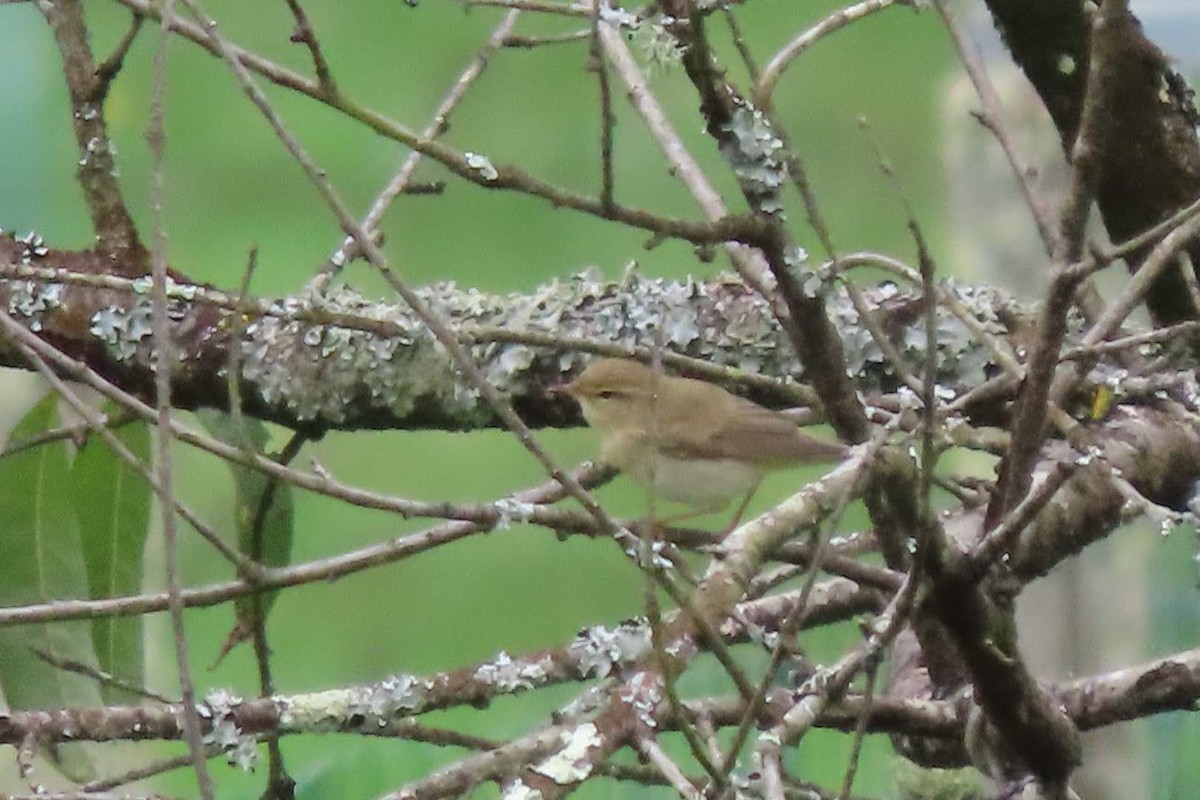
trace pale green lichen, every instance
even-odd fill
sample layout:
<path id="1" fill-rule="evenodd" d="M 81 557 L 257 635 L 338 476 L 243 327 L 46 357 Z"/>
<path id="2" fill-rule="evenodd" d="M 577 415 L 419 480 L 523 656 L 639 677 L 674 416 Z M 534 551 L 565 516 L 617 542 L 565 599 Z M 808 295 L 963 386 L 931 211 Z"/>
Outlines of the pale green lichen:
<path id="1" fill-rule="evenodd" d="M 542 659 L 533 661 L 515 660 L 504 651 L 500 651 L 494 659 L 479 666 L 474 673 L 475 680 L 502 693 L 513 693 L 538 687 L 545 684 L 548 678 L 549 663 Z"/>
<path id="2" fill-rule="evenodd" d="M 246 733 L 240 729 L 234 716 L 234 711 L 243 701 L 241 697 L 223 689 L 212 689 L 205 697 L 204 704 L 197 708 L 199 716 L 209 721 L 209 731 L 202 736 L 204 744 L 219 750 L 225 754 L 229 764 L 238 767 L 244 771 L 251 771 L 257 759 L 257 743 L 254 736 Z"/>
<path id="3" fill-rule="evenodd" d="M 782 160 L 783 142 L 774 132 L 768 119 L 756 108 L 739 104 L 723 127 L 719 148 L 749 200 L 761 211 L 773 215 L 781 215 L 784 209 L 780 191 L 788 176 Z"/>
<path id="4" fill-rule="evenodd" d="M 127 361 L 138 354 L 143 341 L 149 340 L 153 333 L 152 304 L 147 300 L 139 300 L 129 307 L 106 307 L 95 312 L 91 318 L 89 331 L 105 344 L 110 354 L 118 361 Z M 148 346 L 145 355 L 149 357 Z"/>
<path id="5" fill-rule="evenodd" d="M 431 334 L 413 317 L 392 306 L 370 302 L 343 286 L 325 294 L 309 293 L 276 302 L 269 315 L 260 317 L 246 327 L 242 341 L 242 377 L 254 385 L 265 404 L 286 407 L 300 420 L 322 419 L 335 423 L 344 420 L 353 404 L 363 402 L 375 408 L 386 408 L 398 418 L 410 413 L 417 397 L 430 385 L 446 385 L 446 359 L 431 364 Z M 312 310 L 389 322 L 401 333 L 387 337 L 372 332 L 333 325 L 314 325 L 301 319 Z"/>
<path id="6" fill-rule="evenodd" d="M 760 297 L 733 276 L 706 281 L 647 278 L 631 270 L 614 283 L 590 269 L 565 280 L 554 280 L 530 294 L 490 294 L 442 282 L 417 290 L 422 303 L 469 343 L 470 355 L 490 385 L 503 394 L 526 394 L 532 385 L 577 371 L 595 356 L 552 343 L 564 338 L 633 348 L 661 343 L 667 350 L 748 373 L 802 379 L 803 370 L 788 339 Z M 425 425 L 466 429 L 495 423 L 495 414 L 420 318 L 408 306 L 373 302 L 344 286 L 256 305 L 250 320 L 237 331 L 244 389 L 281 417 L 339 427 L 362 425 L 409 427 Z M 842 336 L 847 369 L 862 392 L 893 391 L 900 383 L 841 285 L 810 269 L 805 274 L 822 283 L 826 311 Z M 90 316 L 90 331 L 116 360 L 151 367 L 153 357 L 151 283 L 145 278 L 132 281 L 122 304 L 101 307 Z M 946 399 L 998 372 L 989 349 L 957 318 L 940 310 L 937 317 L 938 379 Z M 911 369 L 923 363 L 926 338 L 919 294 L 884 283 L 861 291 Z M 212 290 L 168 282 L 169 309 L 182 360 L 232 332 L 228 311 L 201 327 L 192 326 L 199 303 L 210 295 L 218 302 L 232 302 Z M 0 281 L 0 298 L 14 318 L 36 330 L 80 289 L 53 282 L 12 278 Z M 973 326 L 1003 336 L 1022 312 L 998 291 L 946 285 L 974 318 Z M 500 341 L 513 334 L 535 337 L 529 342 Z M 799 266 L 805 255 L 797 251 L 791 257 Z"/>
<path id="7" fill-rule="evenodd" d="M 12 281 L 9 288 L 8 313 L 13 317 L 24 321 L 27 327 L 35 333 L 42 330 L 44 314 L 62 306 L 65 293 L 65 285 L 58 283 L 43 283 L 32 281 Z"/>
<path id="8" fill-rule="evenodd" d="M 336 730 L 382 728 L 426 707 L 432 685 L 427 679 L 405 674 L 391 676 L 377 683 L 288 697 L 276 697 L 275 701 L 281 729 L 290 732 L 311 732 Z"/>
<path id="9" fill-rule="evenodd" d="M 686 52 L 686 48 L 669 29 L 677 22 L 674 18 L 668 15 L 661 15 L 645 20 L 633 27 L 633 37 L 651 75 L 664 72 L 678 65 Z"/>

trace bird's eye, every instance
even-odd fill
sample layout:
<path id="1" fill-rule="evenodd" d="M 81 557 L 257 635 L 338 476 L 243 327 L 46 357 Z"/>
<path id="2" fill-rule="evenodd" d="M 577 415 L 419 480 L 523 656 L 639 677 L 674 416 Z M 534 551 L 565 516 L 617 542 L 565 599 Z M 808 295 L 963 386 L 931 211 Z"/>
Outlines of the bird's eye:
<path id="1" fill-rule="evenodd" d="M 611 399 L 616 396 L 617 393 L 611 390 L 603 390 L 597 393 L 598 398 L 603 399 Z"/>

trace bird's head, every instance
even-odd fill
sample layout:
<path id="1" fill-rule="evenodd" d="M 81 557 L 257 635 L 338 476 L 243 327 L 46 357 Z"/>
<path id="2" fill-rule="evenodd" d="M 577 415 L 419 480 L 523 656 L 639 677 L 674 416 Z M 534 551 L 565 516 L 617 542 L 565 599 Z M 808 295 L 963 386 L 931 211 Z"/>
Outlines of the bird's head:
<path id="1" fill-rule="evenodd" d="M 670 379 L 637 362 L 623 359 L 605 358 L 590 364 L 575 380 L 556 388 L 560 392 L 568 395 L 578 402 L 589 425 L 601 431 L 617 430 L 626 427 L 636 427 L 649 417 L 653 408 L 659 383 Z"/>

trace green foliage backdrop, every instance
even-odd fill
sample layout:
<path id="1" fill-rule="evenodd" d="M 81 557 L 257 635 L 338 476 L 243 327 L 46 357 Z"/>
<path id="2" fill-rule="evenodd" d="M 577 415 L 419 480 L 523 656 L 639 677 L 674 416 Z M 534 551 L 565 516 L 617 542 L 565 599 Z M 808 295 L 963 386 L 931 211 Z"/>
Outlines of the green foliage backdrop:
<path id="1" fill-rule="evenodd" d="M 613 621 L 641 612 L 642 579 L 609 542 L 554 538 L 519 525 L 332 584 L 307 585 L 281 594 L 269 622 L 279 692 L 294 692 L 374 680 L 394 671 L 431 672 L 510 652 L 559 644 L 585 624 Z M 945 240 L 946 201 L 938 141 L 942 84 L 952 67 L 951 49 L 935 17 L 896 8 L 823 41 L 789 71 L 778 100 L 840 247 L 912 254 L 901 206 L 878 167 L 870 137 L 881 141 L 936 252 Z M 253 293 L 268 296 L 295 291 L 340 241 L 339 231 L 304 178 L 218 61 L 180 40 L 169 49 L 166 228 L 172 265 L 198 280 L 236 288 L 253 245 L 260 249 Z M 646 251 L 644 235 L 533 200 L 451 182 L 444 195 L 400 198 L 383 225 L 387 255 L 412 285 L 445 279 L 487 290 L 524 290 L 591 265 L 614 277 L 633 259 L 648 275 L 709 275 L 720 269 L 677 242 Z M 504 11 L 439 0 L 346 3 L 315 0 L 305 4 L 340 87 L 359 101 L 419 129 Z M 500 52 L 450 123 L 449 141 L 582 191 L 599 185 L 596 79 L 586 71 L 586 43 Z M 9 110 L 0 123 L 0 227 L 34 229 L 60 247 L 85 246 L 92 236 L 76 185 L 65 90 L 49 32 L 34 8 L 0 6 L 0 92 Z M 304 450 L 342 480 L 416 499 L 483 500 L 539 481 L 542 473 L 506 433 L 393 432 L 334 434 Z M 416 744 L 322 737 L 285 743 L 301 797 L 371 797 L 425 771 L 447 755 Z M 407 153 L 311 102 L 267 86 L 282 116 L 356 211 L 361 213 Z M 132 50 L 107 104 L 126 194 L 148 239 L 149 154 L 144 140 L 156 32 L 147 25 Z M 295 560 L 316 558 L 423 527 L 301 493 L 295 497 Z M 617 102 L 616 193 L 622 200 L 682 216 L 696 211 L 627 105 Z M 284 3 L 213 1 L 206 5 L 233 41 L 306 72 L 309 54 L 287 40 L 292 23 Z M 225 465 L 177 446 L 180 497 L 233 538 L 235 493 Z M 802 25 L 839 6 L 835 3 L 762 0 L 745 5 L 740 17 L 752 51 L 769 54 Z M 716 150 L 698 128 L 695 93 L 682 75 L 666 69 L 654 85 L 695 156 L 715 165 Z M 570 687 L 490 709 L 480 735 L 513 734 L 570 697 Z M 231 608 L 188 611 L 188 633 L 195 664 L 211 663 L 233 622 Z M 200 691 L 217 686 L 252 694 L 256 681 L 252 653 L 244 646 L 212 670 L 197 670 Z M 833 784 L 842 774 L 846 741 L 815 735 L 798 754 L 811 778 Z M 149 619 L 148 683 L 169 694 L 176 692 L 166 618 Z M 184 539 L 183 563 L 188 584 L 227 579 L 230 570 L 190 535 Z M 97 53 L 107 52 L 124 31 L 128 16 L 114 4 L 89 3 Z M 892 785 L 883 742 L 870 741 L 858 789 L 881 794 Z M 582 431 L 546 431 L 541 439 L 566 464 L 591 455 L 590 436 Z M 255 797 L 261 782 L 224 769 L 218 773 L 222 798 Z M 618 514 L 638 513 L 640 496 L 621 481 L 599 494 Z M 386 295 L 368 269 L 352 267 L 347 279 L 369 295 Z M 151 584 L 162 580 L 160 542 L 153 537 L 145 558 Z M 762 507 L 800 480 L 795 474 L 776 477 L 758 501 Z M 858 634 L 847 629 L 810 644 L 817 657 Z M 580 24 L 528 20 L 523 34 L 573 30 Z M 600 783 L 582 796 L 647 796 Z M 161 780 L 163 790 L 190 793 L 190 777 Z M 0 372 L 0 395 L 17 385 L 17 376 Z M 795 220 L 798 238 L 816 252 L 814 238 Z M 420 180 L 443 179 L 442 169 L 425 165 Z"/>

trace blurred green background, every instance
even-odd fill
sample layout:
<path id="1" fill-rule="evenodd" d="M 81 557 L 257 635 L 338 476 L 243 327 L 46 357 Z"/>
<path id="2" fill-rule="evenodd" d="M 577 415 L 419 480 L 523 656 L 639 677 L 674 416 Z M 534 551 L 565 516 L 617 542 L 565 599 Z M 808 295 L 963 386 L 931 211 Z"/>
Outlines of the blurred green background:
<path id="1" fill-rule="evenodd" d="M 269 622 L 277 690 L 292 693 L 376 680 L 394 672 L 428 672 L 472 664 L 503 650 L 513 653 L 562 644 L 582 627 L 640 613 L 642 579 L 613 545 L 516 527 L 463 541 L 399 564 L 283 593 Z M 952 251 L 953 176 L 944 171 L 948 87 L 956 62 L 936 16 L 895 7 L 822 41 L 793 65 L 778 90 L 777 107 L 805 163 L 840 250 L 876 249 L 913 259 L 901 203 L 880 172 L 870 136 L 880 141 L 937 255 Z M 171 265 L 198 280 L 236 288 L 252 245 L 260 249 L 253 293 L 270 297 L 297 291 L 342 239 L 329 213 L 221 63 L 179 38 L 169 44 L 166 225 Z M 679 242 L 644 250 L 645 235 L 521 196 L 469 187 L 452 178 L 441 197 L 400 197 L 384 220 L 385 252 L 412 285 L 447 279 L 485 290 L 524 292 L 593 264 L 613 278 L 633 259 L 649 276 L 713 276 L 724 263 L 706 264 Z M 498 53 L 452 118 L 447 141 L 576 190 L 596 193 L 599 182 L 597 93 L 585 42 Z M 342 92 L 418 131 L 504 12 L 438 0 L 349 3 L 315 0 L 305 5 Z M 57 56 L 46 25 L 32 6 L 0 6 L 0 84 L 8 112 L 0 122 L 0 228 L 38 231 L 55 247 L 86 247 L 92 234 L 73 178 L 76 156 Z M 484 501 L 542 480 L 538 467 L 509 435 L 490 431 L 465 434 L 422 432 L 333 434 L 305 449 L 299 464 L 316 459 L 342 481 L 420 500 Z M 460 751 L 354 737 L 296 737 L 284 745 L 302 797 L 368 798 L 421 774 Z M 260 81 L 280 114 L 357 214 L 363 212 L 406 155 L 406 150 L 314 103 Z M 151 238 L 149 156 L 144 142 L 157 28 L 145 26 L 106 104 L 125 193 L 147 241 Z M 617 89 L 616 197 L 623 202 L 689 218 L 698 213 Z M 297 496 L 295 559 L 310 560 L 425 527 L 313 496 Z M 235 42 L 304 74 L 311 70 L 307 50 L 287 40 L 293 24 L 284 4 L 222 1 L 205 6 Z M 207 671 L 233 620 L 229 607 L 186 613 L 198 688 L 225 687 L 253 695 L 257 686 L 252 654 L 246 646 Z M 796 32 L 838 6 L 833 2 L 758 1 L 736 9 L 748 43 L 761 62 Z M 574 694 L 569 687 L 442 715 L 436 721 L 488 736 L 516 736 Z M 736 190 L 701 130 L 695 94 L 679 69 L 656 72 L 653 85 L 687 144 L 737 210 Z M 179 494 L 208 521 L 231 530 L 233 489 L 222 464 L 177 446 Z M 1175 575 L 1150 604 L 1170 604 L 1150 652 L 1163 653 L 1193 638 L 1175 622 L 1195 610 L 1189 575 Z M 848 741 L 818 733 L 797 753 L 798 774 L 829 786 L 841 780 Z M 871 737 L 856 790 L 888 795 L 893 779 L 887 742 Z M 32 399 L 37 384 L 21 372 L 0 372 L 0 434 Z M 150 622 L 151 675 L 158 689 L 176 692 L 166 618 L 159 615 Z M 96 52 L 106 54 L 124 30 L 129 16 L 113 3 L 88 3 Z M 185 580 L 194 584 L 230 578 L 225 565 L 191 536 L 184 543 Z M 545 431 L 540 440 L 566 464 L 590 456 L 593 444 L 586 431 Z M 262 779 L 217 766 L 222 798 L 257 797 Z M 619 480 L 599 495 L 616 514 L 638 514 L 641 496 Z M 830 657 L 859 634 L 850 628 L 805 638 L 815 658 Z M 516 31 L 529 35 L 577 30 L 580 21 L 524 17 Z M 369 296 L 388 296 L 368 268 L 354 264 L 346 279 Z M 804 475 L 778 475 L 756 501 L 760 509 L 794 488 Z M 701 663 L 689 678 L 692 690 L 728 691 L 711 665 Z M 1177 536 L 1142 558 L 1185 562 L 1189 537 Z M 584 797 L 671 796 L 598 781 Z M 744 78 L 721 24 L 713 32 L 735 82 Z M 791 209 L 796 235 L 815 255 L 819 250 L 797 203 Z M 171 776 L 154 785 L 186 796 L 193 791 L 186 776 Z M 948 257 L 939 266 L 950 275 L 979 276 L 975 267 Z M 147 581 L 162 585 L 158 546 L 147 552 Z M 425 163 L 418 180 L 446 179 L 444 170 Z M 1032 236 L 1027 219 L 1015 237 Z M 961 119 L 973 104 L 952 109 Z"/>

